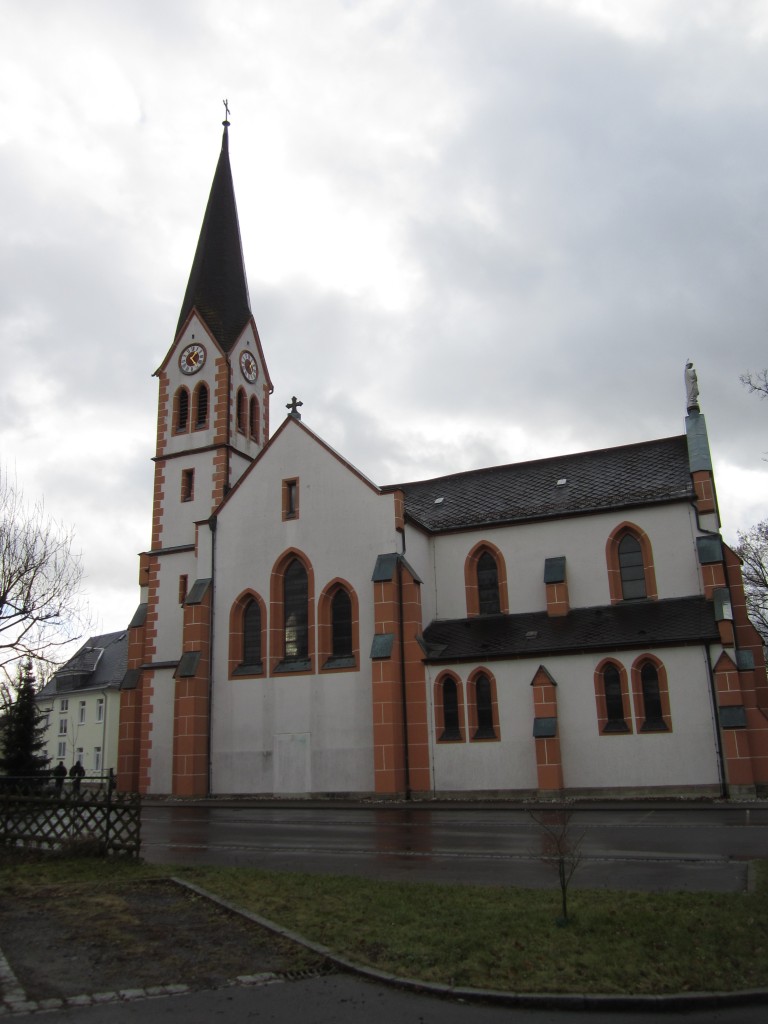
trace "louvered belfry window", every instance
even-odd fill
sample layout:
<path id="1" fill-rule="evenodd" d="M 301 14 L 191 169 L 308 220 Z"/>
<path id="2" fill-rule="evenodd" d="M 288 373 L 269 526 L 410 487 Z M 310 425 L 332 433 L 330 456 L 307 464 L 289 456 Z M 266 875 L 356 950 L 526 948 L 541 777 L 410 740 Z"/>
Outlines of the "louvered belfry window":
<path id="1" fill-rule="evenodd" d="M 286 661 L 296 661 L 308 659 L 308 579 L 306 570 L 298 559 L 293 559 L 286 570 L 284 577 L 284 630 L 285 648 L 284 657 Z"/>
<path id="2" fill-rule="evenodd" d="M 480 614 L 496 614 L 500 612 L 500 603 L 498 573 L 497 563 L 491 554 L 486 551 L 480 557 L 477 564 L 478 597 Z"/>
<path id="3" fill-rule="evenodd" d="M 176 430 L 178 432 L 183 432 L 187 430 L 189 414 L 189 394 L 186 388 L 182 388 L 178 391 Z"/>
<path id="4" fill-rule="evenodd" d="M 195 429 L 199 430 L 206 427 L 208 419 L 208 401 L 209 397 L 207 385 L 201 383 L 198 388 L 196 399 L 196 406 Z"/>

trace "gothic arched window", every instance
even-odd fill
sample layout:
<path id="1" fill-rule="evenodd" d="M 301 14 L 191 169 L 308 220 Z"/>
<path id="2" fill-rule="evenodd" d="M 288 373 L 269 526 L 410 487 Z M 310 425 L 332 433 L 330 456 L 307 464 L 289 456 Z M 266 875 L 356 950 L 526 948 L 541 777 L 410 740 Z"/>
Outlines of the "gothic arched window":
<path id="1" fill-rule="evenodd" d="M 298 559 L 294 558 L 286 568 L 283 581 L 284 639 L 284 661 L 289 662 L 305 661 L 308 657 L 308 578 L 306 569 Z"/>
<path id="2" fill-rule="evenodd" d="M 495 559 L 490 552 L 484 551 L 477 562 L 477 578 L 479 609 L 479 614 L 498 614 L 501 609 L 500 602 L 498 566 Z"/>

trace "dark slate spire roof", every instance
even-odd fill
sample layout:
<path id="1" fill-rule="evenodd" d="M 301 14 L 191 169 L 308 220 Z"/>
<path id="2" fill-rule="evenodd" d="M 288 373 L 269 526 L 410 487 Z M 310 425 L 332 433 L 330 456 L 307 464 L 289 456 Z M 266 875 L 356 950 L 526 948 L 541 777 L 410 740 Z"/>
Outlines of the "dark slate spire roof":
<path id="1" fill-rule="evenodd" d="M 693 490 L 685 435 L 671 438 L 460 473 L 434 479 L 399 485 L 404 492 L 406 514 L 411 521 L 432 532 L 497 525 L 680 500 L 693 500 Z"/>
<path id="2" fill-rule="evenodd" d="M 656 601 L 623 602 L 616 605 L 572 609 L 567 616 L 552 617 L 546 611 L 507 615 L 493 615 L 451 620 L 435 620 L 425 629 L 423 637 L 428 652 L 427 662 L 440 662 L 470 660 L 480 661 L 550 655 L 591 650 L 646 649 L 666 645 L 697 644 L 716 641 L 719 635 L 712 603 L 699 596 Z"/>
<path id="3" fill-rule="evenodd" d="M 231 349 L 251 315 L 228 148 L 228 122 L 225 121 L 220 154 L 177 327 L 177 335 L 192 309 L 195 307 L 226 353 Z"/>

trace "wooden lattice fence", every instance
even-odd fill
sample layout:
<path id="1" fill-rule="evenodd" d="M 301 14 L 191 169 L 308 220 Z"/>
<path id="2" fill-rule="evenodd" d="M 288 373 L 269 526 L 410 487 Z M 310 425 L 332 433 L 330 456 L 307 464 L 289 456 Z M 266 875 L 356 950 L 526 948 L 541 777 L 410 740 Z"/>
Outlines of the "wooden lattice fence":
<path id="1" fill-rule="evenodd" d="M 79 792 L 10 784 L 12 780 L 0 779 L 0 845 L 14 848 L 93 852 L 139 856 L 140 848 L 141 804 L 140 795 L 113 792 L 110 786 L 100 790 L 84 788 Z"/>

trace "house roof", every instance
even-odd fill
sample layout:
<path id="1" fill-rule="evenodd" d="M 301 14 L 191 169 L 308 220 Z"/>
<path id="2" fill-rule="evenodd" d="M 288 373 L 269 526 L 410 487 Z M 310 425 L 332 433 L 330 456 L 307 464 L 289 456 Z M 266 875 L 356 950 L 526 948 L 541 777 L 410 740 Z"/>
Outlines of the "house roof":
<path id="1" fill-rule="evenodd" d="M 126 630 L 91 637 L 64 666 L 59 669 L 40 692 L 39 697 L 51 697 L 57 694 L 88 689 L 104 689 L 119 686 L 127 667 L 128 639 Z"/>
<path id="2" fill-rule="evenodd" d="M 225 122 L 221 150 L 214 176 L 192 267 L 177 326 L 177 336 L 192 310 L 196 309 L 225 352 L 230 351 L 251 317 L 251 313 L 228 149 L 228 123 Z"/>
<path id="3" fill-rule="evenodd" d="M 465 472 L 386 488 L 404 490 L 406 516 L 414 523 L 431 532 L 488 526 L 680 500 L 690 500 L 694 497 L 688 458 L 686 437 L 682 435 L 659 440 Z"/>
<path id="4" fill-rule="evenodd" d="M 569 614 L 561 617 L 549 616 L 546 611 L 509 615 L 493 615 L 459 619 L 433 621 L 423 633 L 428 662 L 483 661 L 569 653 L 600 649 L 606 651 L 628 648 L 647 650 L 654 647 L 718 641 L 719 636 L 712 603 L 698 596 L 655 601 L 645 600 L 605 606 L 572 609 Z"/>

